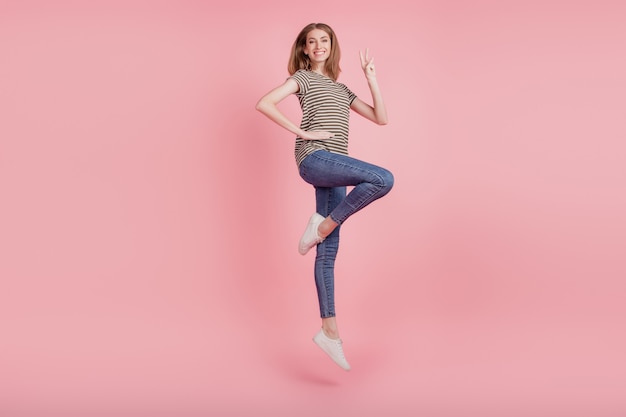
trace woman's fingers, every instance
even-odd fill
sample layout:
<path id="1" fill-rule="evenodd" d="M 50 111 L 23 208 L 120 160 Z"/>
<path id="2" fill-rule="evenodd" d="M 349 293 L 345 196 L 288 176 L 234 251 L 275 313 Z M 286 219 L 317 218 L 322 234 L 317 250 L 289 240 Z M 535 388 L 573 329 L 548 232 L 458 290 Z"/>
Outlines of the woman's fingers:
<path id="1" fill-rule="evenodd" d="M 334 134 L 330 132 L 326 131 L 308 131 L 308 137 L 305 139 L 316 140 L 320 140 L 329 139 L 334 137 Z"/>
<path id="2" fill-rule="evenodd" d="M 370 72 L 374 71 L 374 57 L 370 57 L 369 54 L 369 48 L 366 48 L 364 54 L 360 49 L 359 52 L 362 69 L 365 71 L 370 71 Z"/>
<path id="3" fill-rule="evenodd" d="M 362 68 L 365 68 L 367 64 L 368 64 L 370 60 L 369 53 L 369 48 L 366 48 L 365 51 L 365 55 L 360 49 L 359 52 L 361 63 Z"/>

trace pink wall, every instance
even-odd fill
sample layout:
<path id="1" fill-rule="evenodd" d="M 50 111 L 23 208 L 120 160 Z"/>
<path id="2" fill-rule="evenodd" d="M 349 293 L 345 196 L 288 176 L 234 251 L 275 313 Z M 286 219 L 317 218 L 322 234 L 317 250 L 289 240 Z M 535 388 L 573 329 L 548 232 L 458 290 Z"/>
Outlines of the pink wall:
<path id="1" fill-rule="evenodd" d="M 626 32 L 623 23 L 626 7 L 619 1 L 519 1 L 253 2 L 139 2 L 3 2 L 0 7 L 0 412 L 4 416 L 101 415 L 254 415 L 317 416 L 331 408 L 344 415 L 436 416 L 622 416 L 626 414 L 625 303 L 626 172 L 625 163 Z M 296 175 L 291 136 L 253 110 L 256 99 L 285 79 L 288 50 L 299 29 L 314 20 L 328 23 L 337 31 L 343 51 L 341 80 L 366 100 L 370 98 L 358 64 L 358 48 L 371 48 L 390 115 L 390 125 L 381 127 L 353 117 L 351 154 L 390 168 L 397 177 L 393 192 L 345 224 L 338 267 L 337 298 L 340 327 L 353 371 L 345 374 L 322 355 L 310 340 L 319 325 L 312 275 L 312 256 L 300 257 L 295 245 L 314 204 L 312 190 Z M 295 98 L 282 106 L 296 120 L 299 111 Z"/>

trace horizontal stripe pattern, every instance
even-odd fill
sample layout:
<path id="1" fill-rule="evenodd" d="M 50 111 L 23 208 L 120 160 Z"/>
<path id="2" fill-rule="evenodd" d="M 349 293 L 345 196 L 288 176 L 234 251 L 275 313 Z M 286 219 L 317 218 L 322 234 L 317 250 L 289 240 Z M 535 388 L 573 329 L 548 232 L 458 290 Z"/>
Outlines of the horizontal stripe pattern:
<path id="1" fill-rule="evenodd" d="M 319 130 L 333 132 L 334 138 L 325 140 L 307 140 L 297 137 L 295 143 L 295 156 L 298 167 L 306 156 L 319 149 L 346 155 L 348 154 L 348 143 L 350 107 L 356 95 L 343 84 L 338 83 L 327 77 L 312 71 L 300 70 L 290 77 L 296 81 L 299 86 L 299 90 L 296 94 L 302 110 L 302 117 L 300 128 L 306 131 L 312 131 Z"/>

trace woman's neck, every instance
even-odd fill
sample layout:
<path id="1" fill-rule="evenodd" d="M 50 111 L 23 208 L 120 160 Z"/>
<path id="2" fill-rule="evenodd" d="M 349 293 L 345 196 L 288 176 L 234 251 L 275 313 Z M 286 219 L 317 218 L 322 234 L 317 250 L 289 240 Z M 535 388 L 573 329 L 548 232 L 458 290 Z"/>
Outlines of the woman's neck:
<path id="1" fill-rule="evenodd" d="M 311 71 L 315 72 L 324 76 L 327 76 L 326 71 L 325 73 L 324 66 L 322 65 L 318 65 L 314 67 L 311 67 Z"/>

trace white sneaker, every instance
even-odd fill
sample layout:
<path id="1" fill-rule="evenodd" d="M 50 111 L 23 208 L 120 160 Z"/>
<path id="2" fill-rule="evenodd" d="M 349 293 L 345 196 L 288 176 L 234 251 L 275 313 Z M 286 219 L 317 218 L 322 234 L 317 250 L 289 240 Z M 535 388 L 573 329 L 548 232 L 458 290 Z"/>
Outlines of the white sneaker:
<path id="1" fill-rule="evenodd" d="M 299 253 L 304 256 L 309 250 L 324 240 L 324 238 L 320 237 L 318 233 L 318 228 L 321 223 L 325 218 L 318 213 L 314 213 L 311 217 L 308 223 L 304 233 L 301 238 L 299 244 Z"/>
<path id="2" fill-rule="evenodd" d="M 314 336 L 313 341 L 336 363 L 342 368 L 348 372 L 351 368 L 345 357 L 342 346 L 342 339 L 332 339 L 325 335 L 325 334 L 321 328 L 320 331 Z"/>

